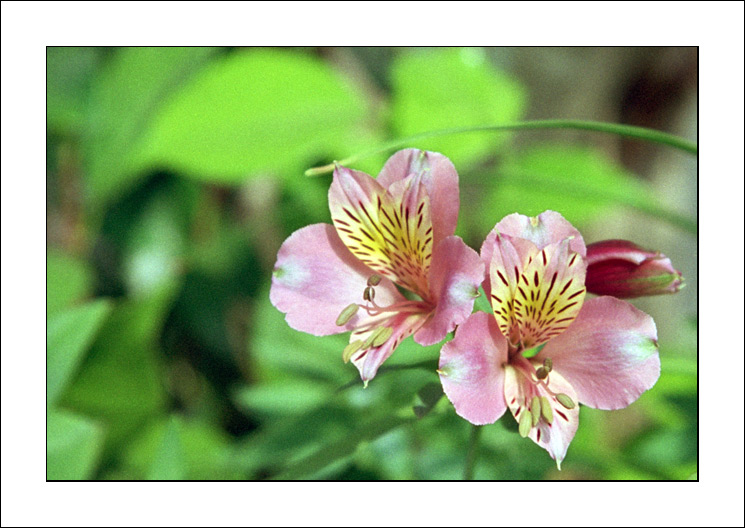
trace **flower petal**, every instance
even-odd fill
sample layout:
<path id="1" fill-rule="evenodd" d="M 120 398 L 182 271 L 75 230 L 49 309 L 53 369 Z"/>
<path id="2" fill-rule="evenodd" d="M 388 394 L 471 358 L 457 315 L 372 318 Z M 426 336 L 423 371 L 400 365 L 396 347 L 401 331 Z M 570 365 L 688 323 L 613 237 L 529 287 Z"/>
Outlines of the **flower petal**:
<path id="1" fill-rule="evenodd" d="M 329 193 L 329 201 L 332 218 L 340 238 L 354 255 L 377 272 L 422 296 L 428 295 L 427 276 L 431 259 L 433 238 L 429 209 L 429 199 L 420 175 L 416 174 L 394 183 L 389 193 L 367 174 L 337 166 Z"/>
<path id="2" fill-rule="evenodd" d="M 516 213 L 506 216 L 494 228 L 501 233 L 529 240 L 535 244 L 539 250 L 553 243 L 558 242 L 567 238 L 571 238 L 570 249 L 584 257 L 587 255 L 584 241 L 579 231 L 558 212 L 548 210 L 535 217 L 530 217 Z"/>
<path id="3" fill-rule="evenodd" d="M 535 385 L 527 381 L 517 369 L 510 366 L 506 368 L 505 383 L 505 398 L 514 417 L 519 422 L 523 413 L 531 413 L 530 406 L 533 396 L 545 397 L 550 405 L 553 418 L 550 424 L 543 418 L 534 426 L 530 428 L 528 437 L 540 446 L 548 451 L 559 467 L 566 454 L 569 445 L 577 430 L 579 422 L 579 405 L 576 404 L 577 396 L 572 386 L 558 372 L 554 371 L 548 377 L 548 386 L 554 394 L 566 394 L 575 404 L 572 409 L 568 409 L 561 405 L 555 396 L 547 391 L 543 384 Z"/>
<path id="4" fill-rule="evenodd" d="M 580 402 L 594 408 L 610 410 L 624 408 L 633 402 L 645 391 L 652 387 L 659 377 L 660 369 L 656 327 L 652 318 L 627 302 L 611 297 L 598 297 L 587 301 L 571 326 L 565 332 L 548 342 L 538 355 L 537 359 L 551 357 L 554 371 L 559 372 L 574 387 Z"/>
<path id="5" fill-rule="evenodd" d="M 344 245 L 330 224 L 313 224 L 294 232 L 281 246 L 274 269 L 270 297 L 272 304 L 285 314 L 288 325 L 297 330 L 320 336 L 349 331 L 358 325 L 367 316 L 362 309 L 343 326 L 336 326 L 336 320 L 344 308 L 353 303 L 363 304 L 363 295 L 368 279 L 374 272 L 354 257 Z M 376 288 L 376 302 L 382 305 L 388 305 L 405 300 L 389 280 L 384 279 Z"/>
<path id="6" fill-rule="evenodd" d="M 497 234 L 494 238 L 485 243 L 481 250 L 491 251 L 490 272 L 490 299 L 500 330 L 514 344 L 530 348 L 543 343 L 567 328 L 580 310 L 584 297 L 585 261 L 578 254 L 570 250 L 571 241 L 567 238 L 539 249 L 530 241 L 504 234 Z"/>
<path id="7" fill-rule="evenodd" d="M 583 258 L 569 249 L 569 241 L 565 239 L 560 242 L 550 244 L 542 249 L 524 267 L 514 298 L 514 315 L 519 329 L 521 342 L 526 349 L 537 346 L 565 331 L 576 317 L 582 307 L 585 295 L 584 283 L 586 266 Z"/>
<path id="8" fill-rule="evenodd" d="M 413 149 L 406 149 L 396 153 L 387 161 L 376 180 L 384 187 L 389 188 L 395 182 L 414 174 L 421 174 L 423 183 L 429 196 L 435 246 L 441 240 L 454 234 L 456 226 L 459 208 L 459 196 L 458 175 L 455 168 L 448 158 L 438 153 Z"/>
<path id="9" fill-rule="evenodd" d="M 501 417 L 506 409 L 503 389 L 504 377 L 503 363 L 507 362 L 507 342 L 501 334 L 493 317 L 485 312 L 475 312 L 458 328 L 454 339 L 444 345 L 441 352 L 439 364 L 440 379 L 445 393 L 454 406 L 457 414 L 474 424 L 481 425 L 492 423 Z"/>
<path id="10" fill-rule="evenodd" d="M 501 331 L 512 343 L 516 344 L 520 342 L 520 332 L 515 313 L 516 305 L 514 301 L 524 267 L 532 256 L 537 254 L 538 250 L 534 244 L 527 240 L 495 233 L 494 238 L 487 237 L 487 239 L 482 247 L 482 259 L 484 254 L 484 249 L 490 250 L 490 258 L 486 263 L 490 280 L 489 299 Z M 491 242 L 487 247 L 487 241 Z"/>
<path id="11" fill-rule="evenodd" d="M 380 323 L 377 327 L 384 326 L 392 328 L 392 334 L 383 344 L 362 350 L 352 356 L 351 361 L 359 370 L 362 380 L 366 383 L 374 377 L 382 364 L 395 350 L 401 341 L 419 329 L 426 320 L 428 313 L 399 312 L 392 315 L 375 316 L 370 319 L 371 324 Z M 350 337 L 350 342 L 370 334 L 370 329 L 366 330 L 364 328 L 354 331 Z"/>
<path id="12" fill-rule="evenodd" d="M 478 289 L 484 277 L 484 266 L 476 252 L 465 244 L 459 237 L 451 236 L 442 241 L 435 249 L 429 279 L 430 291 L 436 307 L 432 318 L 425 323 L 416 333 L 414 338 L 417 343 L 426 346 L 434 344 L 440 341 L 459 324 L 463 323 L 472 312 L 474 301 L 479 294 Z"/>

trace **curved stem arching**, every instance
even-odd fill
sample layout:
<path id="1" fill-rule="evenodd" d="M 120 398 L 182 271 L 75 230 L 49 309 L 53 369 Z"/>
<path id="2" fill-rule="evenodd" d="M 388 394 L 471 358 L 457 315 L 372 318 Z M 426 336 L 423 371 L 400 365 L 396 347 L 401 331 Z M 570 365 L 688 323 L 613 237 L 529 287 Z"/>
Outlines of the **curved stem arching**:
<path id="1" fill-rule="evenodd" d="M 551 129 L 571 129 L 607 133 L 661 144 L 684 151 L 690 154 L 697 155 L 697 145 L 689 140 L 667 133 L 647 128 L 621 124 L 592 121 L 556 119 L 552 120 L 536 120 L 485 126 L 465 127 L 432 131 L 392 141 L 385 144 L 380 148 L 360 154 L 351 156 L 333 163 L 305 170 L 305 176 L 317 176 L 332 172 L 337 164 L 346 166 L 365 158 L 407 145 L 414 141 L 440 136 L 465 133 L 486 132 L 500 132 L 526 130 Z"/>

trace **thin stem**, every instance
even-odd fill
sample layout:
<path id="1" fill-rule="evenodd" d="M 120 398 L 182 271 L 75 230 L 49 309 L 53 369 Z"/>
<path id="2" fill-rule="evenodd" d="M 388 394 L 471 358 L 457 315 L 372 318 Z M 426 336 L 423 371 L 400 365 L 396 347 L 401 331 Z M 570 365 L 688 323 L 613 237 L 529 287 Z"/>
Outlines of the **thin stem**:
<path id="1" fill-rule="evenodd" d="M 670 134 L 656 130 L 628 125 L 591 121 L 555 119 L 557 120 L 539 120 L 519 122 L 497 125 L 492 125 L 460 128 L 432 131 L 389 142 L 377 149 L 349 157 L 334 163 L 309 169 L 305 172 L 305 176 L 316 176 L 332 172 L 336 164 L 343 165 L 348 165 L 365 158 L 407 145 L 414 141 L 440 136 L 476 132 L 497 132 L 544 129 L 570 129 L 583 130 L 620 135 L 626 137 L 657 143 L 681 150 L 690 154 L 697 155 L 697 145 L 689 140 Z"/>
<path id="2" fill-rule="evenodd" d="M 463 478 L 465 480 L 473 480 L 475 465 L 478 455 L 479 440 L 483 426 L 471 425 L 471 430 L 465 468 Z"/>

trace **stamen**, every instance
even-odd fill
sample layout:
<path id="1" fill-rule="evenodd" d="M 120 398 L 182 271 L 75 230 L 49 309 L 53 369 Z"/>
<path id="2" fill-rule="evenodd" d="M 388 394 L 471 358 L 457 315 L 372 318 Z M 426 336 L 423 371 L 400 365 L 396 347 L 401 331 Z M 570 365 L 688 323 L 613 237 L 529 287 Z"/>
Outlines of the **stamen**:
<path id="1" fill-rule="evenodd" d="M 369 335 L 363 344 L 361 348 L 368 348 L 373 346 L 374 342 L 378 341 L 379 337 L 388 330 L 391 328 L 387 327 L 378 327 Z M 390 337 L 390 334 L 385 338 Z M 379 345 L 374 345 L 377 346 Z"/>
<path id="2" fill-rule="evenodd" d="M 545 421 L 551 426 L 553 419 L 553 411 L 551 405 L 549 401 L 545 396 L 540 396 L 541 408 L 541 413 Z"/>
<path id="3" fill-rule="evenodd" d="M 574 408 L 575 404 L 571 398 L 567 395 L 563 393 L 560 393 L 555 395 L 560 404 L 566 408 L 566 409 L 570 409 Z"/>
<path id="4" fill-rule="evenodd" d="M 533 396 L 532 401 L 531 399 L 530 409 L 532 417 L 532 426 L 536 426 L 540 420 L 541 410 L 541 405 L 540 400 L 538 396 Z"/>
<path id="5" fill-rule="evenodd" d="M 548 370 L 544 367 L 541 367 L 536 370 L 536 377 L 540 380 L 541 380 L 545 379 L 548 375 L 550 371 Z"/>
<path id="6" fill-rule="evenodd" d="M 363 294 L 363 299 L 366 301 L 373 302 L 375 294 L 375 289 L 371 286 L 367 286 L 364 291 Z"/>
<path id="7" fill-rule="evenodd" d="M 521 437 L 526 438 L 529 434 L 532 427 L 532 420 L 531 413 L 525 411 L 520 418 L 519 422 L 519 426 L 518 430 Z"/>
<path id="8" fill-rule="evenodd" d="M 336 326 L 343 326 L 348 323 L 351 318 L 358 312 L 359 306 L 353 303 L 344 308 L 338 317 L 336 321 Z"/>
<path id="9" fill-rule="evenodd" d="M 381 276 L 377 274 L 373 274 L 368 278 L 367 283 L 368 286 L 376 286 L 381 282 L 382 278 Z"/>
<path id="10" fill-rule="evenodd" d="M 343 351 L 342 358 L 344 363 L 348 363 L 351 358 L 351 356 L 355 353 L 361 348 L 363 344 L 361 340 L 357 340 L 351 343 L 350 343 L 345 347 Z"/>
<path id="11" fill-rule="evenodd" d="M 376 315 L 388 312 L 421 312 L 425 310 L 427 305 L 422 301 L 405 301 L 388 306 L 383 307 L 378 305 L 373 301 L 371 299 L 372 307 L 364 306 L 363 308 L 367 311 L 369 315 Z"/>
<path id="12" fill-rule="evenodd" d="M 393 332 L 393 328 L 389 327 L 385 327 L 379 330 L 378 335 L 373 341 L 372 346 L 376 347 L 380 346 L 386 342 L 391 336 Z"/>
<path id="13" fill-rule="evenodd" d="M 550 373 L 552 370 L 552 360 L 549 358 L 545 358 L 543 364 L 545 369 Z"/>

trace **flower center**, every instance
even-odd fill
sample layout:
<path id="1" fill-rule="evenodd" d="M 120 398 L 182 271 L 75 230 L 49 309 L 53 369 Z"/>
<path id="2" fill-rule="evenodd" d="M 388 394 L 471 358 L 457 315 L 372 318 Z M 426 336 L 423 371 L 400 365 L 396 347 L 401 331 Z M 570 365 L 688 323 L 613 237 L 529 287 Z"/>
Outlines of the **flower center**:
<path id="1" fill-rule="evenodd" d="M 375 301 L 375 286 L 381 282 L 381 276 L 374 274 L 368 279 L 366 287 L 363 292 L 364 304 L 351 304 L 342 311 L 336 321 L 337 326 L 343 326 L 356 314 L 359 309 L 363 309 L 370 317 L 363 320 L 352 332 L 349 345 L 344 349 L 342 356 L 344 362 L 361 360 L 371 349 L 381 347 L 387 343 L 394 348 L 406 337 L 415 331 L 418 326 L 402 324 L 411 316 L 425 313 L 431 310 L 431 306 L 426 301 L 402 301 L 386 306 L 380 306 Z"/>
<path id="2" fill-rule="evenodd" d="M 570 396 L 564 393 L 556 392 L 550 388 L 550 378 L 553 367 L 553 361 L 549 358 L 545 358 L 539 367 L 519 353 L 511 356 L 509 365 L 520 379 L 516 380 L 520 388 L 518 395 L 513 397 L 509 402 L 519 426 L 519 432 L 522 437 L 527 437 L 533 428 L 537 428 L 542 421 L 550 427 L 554 420 L 554 409 L 556 402 L 566 409 L 571 409 L 575 407 L 575 403 Z"/>

